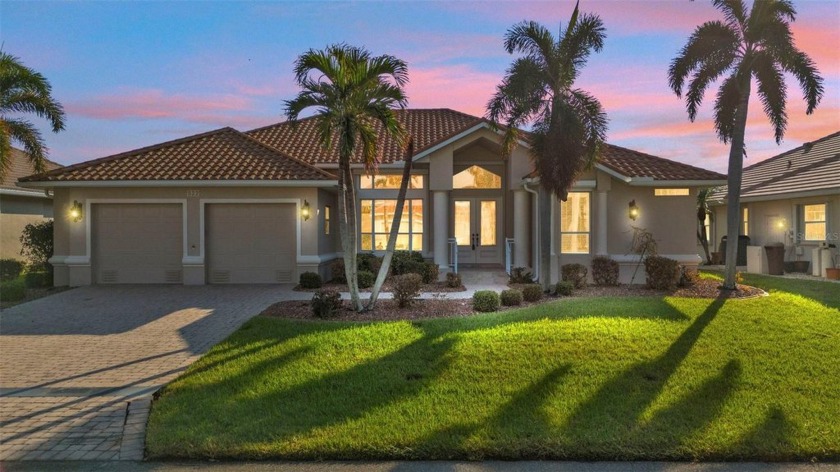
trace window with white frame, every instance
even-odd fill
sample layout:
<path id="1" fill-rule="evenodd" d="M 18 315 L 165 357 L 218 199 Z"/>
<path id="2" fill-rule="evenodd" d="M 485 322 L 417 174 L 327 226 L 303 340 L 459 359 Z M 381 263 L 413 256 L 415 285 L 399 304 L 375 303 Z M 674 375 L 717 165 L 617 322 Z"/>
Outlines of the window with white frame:
<path id="1" fill-rule="evenodd" d="M 687 188 L 655 188 L 655 196 L 689 196 L 691 191 Z"/>
<path id="2" fill-rule="evenodd" d="M 397 206 L 397 199 L 362 199 L 360 207 L 360 225 L 361 229 L 360 246 L 361 250 L 369 250 L 382 251 L 386 249 L 394 216 Z M 396 250 L 402 250 L 423 251 L 423 199 L 406 199 L 402 215 L 399 224 L 398 234 L 396 242 Z"/>
<path id="3" fill-rule="evenodd" d="M 748 236 L 749 234 L 749 211 L 747 207 L 744 207 L 742 213 L 742 220 L 743 224 L 742 231 L 742 235 Z"/>
<path id="4" fill-rule="evenodd" d="M 588 254 L 590 251 L 590 194 L 586 192 L 570 192 L 566 201 L 560 203 L 561 248 L 561 252 L 565 254 Z"/>
<path id="5" fill-rule="evenodd" d="M 371 189 L 384 189 L 399 190 L 402 180 L 402 175 L 395 174 L 385 175 L 381 174 L 379 175 L 361 175 L 359 188 L 368 190 Z M 409 182 L 408 189 L 424 189 L 424 175 L 411 175 Z"/>
<path id="6" fill-rule="evenodd" d="M 324 233 L 325 235 L 329 235 L 331 230 L 330 226 L 331 222 L 331 207 L 329 206 L 325 206 L 324 217 Z"/>
<path id="7" fill-rule="evenodd" d="M 826 204 L 812 204 L 810 205 L 803 205 L 801 211 L 803 223 L 803 233 L 805 241 L 825 241 L 827 232 Z"/>

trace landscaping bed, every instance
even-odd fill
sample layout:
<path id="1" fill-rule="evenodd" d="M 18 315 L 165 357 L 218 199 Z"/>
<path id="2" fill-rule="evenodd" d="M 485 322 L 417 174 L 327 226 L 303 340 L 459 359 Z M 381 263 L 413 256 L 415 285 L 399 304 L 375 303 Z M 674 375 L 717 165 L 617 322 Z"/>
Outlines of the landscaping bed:
<path id="1" fill-rule="evenodd" d="M 423 293 L 432 293 L 436 292 L 445 293 L 462 292 L 467 290 L 463 285 L 456 287 L 450 287 L 445 281 L 435 282 L 436 283 L 423 284 L 420 290 Z M 341 284 L 330 282 L 324 284 L 319 288 L 304 288 L 299 285 L 295 286 L 293 290 L 301 292 L 315 292 L 322 289 L 329 289 L 336 290 L 340 292 L 349 292 L 348 284 Z M 386 278 L 380 293 L 391 293 L 393 289 L 390 279 Z M 360 288 L 360 293 L 370 293 L 372 288 Z"/>

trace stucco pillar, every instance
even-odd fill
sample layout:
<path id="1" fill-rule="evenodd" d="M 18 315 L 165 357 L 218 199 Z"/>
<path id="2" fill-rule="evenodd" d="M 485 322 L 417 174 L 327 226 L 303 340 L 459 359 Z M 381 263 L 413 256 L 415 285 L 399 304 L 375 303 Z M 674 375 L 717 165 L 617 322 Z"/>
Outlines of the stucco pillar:
<path id="1" fill-rule="evenodd" d="M 514 212 L 514 244 L 513 267 L 528 267 L 528 252 L 530 248 L 529 234 L 532 224 L 528 218 L 529 212 L 528 208 L 530 201 L 529 194 L 523 189 L 513 191 L 514 200 L 513 204 Z"/>
<path id="2" fill-rule="evenodd" d="M 596 194 L 597 221 L 595 243 L 595 255 L 607 255 L 608 253 L 607 243 L 608 237 L 608 200 L 606 191 L 597 191 Z"/>
<path id="3" fill-rule="evenodd" d="M 449 191 L 433 191 L 433 203 L 434 223 L 430 229 L 432 231 L 434 244 L 433 248 L 434 252 L 434 261 L 440 268 L 442 273 L 449 269 L 449 250 L 448 246 L 449 224 Z"/>

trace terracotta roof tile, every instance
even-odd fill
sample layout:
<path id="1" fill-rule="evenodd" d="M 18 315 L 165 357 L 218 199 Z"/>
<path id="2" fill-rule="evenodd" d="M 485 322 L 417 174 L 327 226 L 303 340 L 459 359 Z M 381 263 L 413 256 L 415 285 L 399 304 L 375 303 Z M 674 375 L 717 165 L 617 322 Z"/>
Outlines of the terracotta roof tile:
<path id="1" fill-rule="evenodd" d="M 615 171 L 624 176 L 634 178 L 645 177 L 660 181 L 717 180 L 726 180 L 725 176 L 719 173 L 625 148 L 608 144 L 605 149 L 599 163 Z"/>
<path id="2" fill-rule="evenodd" d="M 297 127 L 288 121 L 249 131 L 246 133 L 267 145 L 312 164 L 338 164 L 338 154 L 336 146 L 329 150 L 324 149 L 320 144 L 316 121 L 312 118 L 298 120 Z M 486 120 L 449 109 L 411 109 L 396 111 L 397 119 L 402 122 L 414 139 L 417 154 Z M 380 164 L 389 164 L 403 159 L 404 153 L 393 139 L 387 137 L 379 143 Z M 351 162 L 361 163 L 361 148 L 354 155 Z M 377 134 L 382 132 L 381 124 L 376 123 Z"/>
<path id="3" fill-rule="evenodd" d="M 333 175 L 268 147 L 240 132 L 229 127 L 74 165 L 21 179 L 20 182 L 45 181 L 123 181 L 172 180 L 202 181 L 211 180 L 241 180 L 245 181 L 262 180 L 335 180 Z"/>
<path id="4" fill-rule="evenodd" d="M 22 189 L 16 185 L 17 179 L 33 174 L 34 170 L 27 153 L 21 150 L 15 148 L 11 148 L 10 159 L 11 157 L 9 170 L 5 174 L 0 182 L 0 188 L 20 190 Z M 60 164 L 47 160 L 46 163 L 46 169 L 49 171 L 54 169 L 61 168 Z"/>

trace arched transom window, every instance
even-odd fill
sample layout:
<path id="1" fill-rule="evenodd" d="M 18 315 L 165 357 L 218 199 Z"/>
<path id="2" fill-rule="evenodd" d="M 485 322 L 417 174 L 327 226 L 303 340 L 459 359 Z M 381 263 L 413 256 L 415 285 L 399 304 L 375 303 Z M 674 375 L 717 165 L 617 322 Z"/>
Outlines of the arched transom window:
<path id="1" fill-rule="evenodd" d="M 474 165 L 458 173 L 453 176 L 453 189 L 501 189 L 501 176 L 479 166 Z"/>

